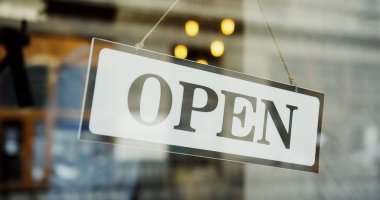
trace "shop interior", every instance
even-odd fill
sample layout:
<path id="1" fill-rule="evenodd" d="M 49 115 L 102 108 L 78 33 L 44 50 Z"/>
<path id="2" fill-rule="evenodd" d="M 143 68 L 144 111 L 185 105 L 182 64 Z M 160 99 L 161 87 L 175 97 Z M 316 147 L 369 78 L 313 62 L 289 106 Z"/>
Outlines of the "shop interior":
<path id="1" fill-rule="evenodd" d="M 273 0 L 263 1 L 263 6 L 292 72 L 300 86 L 325 93 L 325 106 L 321 141 L 320 174 L 315 174 L 293 170 L 177 154 L 132 148 L 127 146 L 93 142 L 78 139 L 87 72 L 95 67 L 87 65 L 91 47 L 91 39 L 95 37 L 133 46 L 140 41 L 173 2 L 172 0 L 111 0 L 0 0 L 0 199 L 245 199 L 377 199 L 380 195 L 380 145 L 379 108 L 380 40 L 379 34 L 380 2 L 373 0 L 366 0 L 361 3 L 349 0 L 340 2 L 301 0 Z M 146 40 L 143 48 L 172 56 L 280 82 L 287 83 L 287 77 L 256 1 L 246 0 L 181 0 Z M 84 123 L 88 122 L 88 108 L 84 108 Z M 110 43 L 96 48 L 107 48 Z"/>

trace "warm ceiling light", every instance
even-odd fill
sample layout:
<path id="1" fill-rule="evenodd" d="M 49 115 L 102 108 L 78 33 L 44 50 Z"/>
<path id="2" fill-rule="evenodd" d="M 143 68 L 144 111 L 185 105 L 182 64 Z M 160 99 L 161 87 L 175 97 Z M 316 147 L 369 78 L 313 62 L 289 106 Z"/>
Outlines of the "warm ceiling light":
<path id="1" fill-rule="evenodd" d="M 207 60 L 203 59 L 199 59 L 195 61 L 198 63 L 199 63 L 207 65 L 208 64 Z"/>
<path id="2" fill-rule="evenodd" d="M 179 44 L 181 45 L 176 45 L 174 49 L 174 53 L 175 57 L 179 58 L 184 59 L 187 57 L 188 51 L 187 47 L 184 45 L 183 45 Z"/>
<path id="3" fill-rule="evenodd" d="M 197 35 L 199 30 L 199 23 L 197 21 L 193 20 L 190 20 L 186 22 L 185 27 L 186 34 L 191 37 L 193 37 Z"/>
<path id="4" fill-rule="evenodd" d="M 211 54 L 216 57 L 219 57 L 223 55 L 224 51 L 224 43 L 222 41 L 216 40 L 212 42 L 210 47 L 211 51 Z"/>
<path id="5" fill-rule="evenodd" d="M 224 35 L 230 35 L 234 32 L 235 28 L 235 21 L 231 19 L 223 19 L 221 23 L 221 30 Z"/>

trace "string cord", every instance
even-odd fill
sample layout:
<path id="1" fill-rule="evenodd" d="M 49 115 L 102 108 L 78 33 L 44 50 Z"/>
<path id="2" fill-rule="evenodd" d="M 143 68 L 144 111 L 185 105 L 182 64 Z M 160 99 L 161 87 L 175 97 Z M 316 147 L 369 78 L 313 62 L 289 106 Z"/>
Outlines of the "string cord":
<path id="1" fill-rule="evenodd" d="M 178 2 L 180 0 L 175 0 L 172 4 L 167 10 L 156 23 L 146 34 L 142 39 L 142 40 L 135 45 L 135 48 L 138 49 L 142 48 L 144 47 L 144 43 L 145 41 L 152 33 L 161 22 L 174 7 Z"/>
<path id="2" fill-rule="evenodd" d="M 257 0 L 261 13 L 264 19 L 267 26 L 267 28 L 270 33 L 275 45 L 280 58 L 288 77 L 290 85 L 296 86 L 295 87 L 297 91 L 297 86 L 294 79 L 291 74 L 288 68 L 283 55 L 280 49 L 278 44 L 271 27 L 267 19 L 261 4 L 261 0 Z M 145 41 L 152 33 L 156 28 L 163 20 L 168 14 L 175 6 L 179 1 L 180 0 L 175 0 L 172 4 L 161 17 L 156 23 L 146 34 L 142 39 L 142 40 L 135 45 L 136 50 L 137 50 L 144 47 L 144 43 Z"/>
<path id="3" fill-rule="evenodd" d="M 294 79 L 291 74 L 288 68 L 283 55 L 280 49 L 278 44 L 271 27 L 265 15 L 262 7 L 261 2 L 260 0 L 257 0 L 261 13 L 266 23 L 268 31 L 269 31 L 273 40 L 280 58 L 286 72 L 288 76 L 289 82 L 291 85 L 295 86 L 295 87 L 297 91 L 297 86 Z"/>

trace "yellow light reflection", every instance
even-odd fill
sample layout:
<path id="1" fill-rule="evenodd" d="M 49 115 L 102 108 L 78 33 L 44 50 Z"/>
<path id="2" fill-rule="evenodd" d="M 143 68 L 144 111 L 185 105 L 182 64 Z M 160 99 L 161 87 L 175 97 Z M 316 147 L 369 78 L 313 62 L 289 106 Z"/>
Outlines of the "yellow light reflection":
<path id="1" fill-rule="evenodd" d="M 197 60 L 196 61 L 196 62 L 207 65 L 208 63 L 208 61 L 204 59 L 199 59 Z"/>
<path id="2" fill-rule="evenodd" d="M 178 44 L 180 45 L 176 45 L 174 49 L 174 53 L 175 57 L 179 58 L 184 59 L 187 57 L 188 51 L 187 47 L 184 45 Z"/>
<path id="3" fill-rule="evenodd" d="M 185 27 L 186 34 L 191 37 L 193 37 L 197 35 L 199 30 L 199 23 L 197 21 L 193 20 L 190 20 L 186 22 Z"/>
<path id="4" fill-rule="evenodd" d="M 223 55 L 224 51 L 224 44 L 223 42 L 218 40 L 214 40 L 211 44 L 210 48 L 211 50 L 211 54 L 216 57 L 219 57 Z"/>
<path id="5" fill-rule="evenodd" d="M 231 19 L 226 18 L 228 19 L 223 19 L 221 23 L 221 30 L 224 35 L 230 35 L 234 32 L 235 28 L 235 21 Z"/>

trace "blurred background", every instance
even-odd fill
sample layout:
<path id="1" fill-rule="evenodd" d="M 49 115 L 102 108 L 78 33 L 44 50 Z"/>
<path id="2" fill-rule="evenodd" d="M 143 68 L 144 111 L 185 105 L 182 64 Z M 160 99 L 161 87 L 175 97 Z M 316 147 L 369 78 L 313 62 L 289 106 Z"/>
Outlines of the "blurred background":
<path id="1" fill-rule="evenodd" d="M 228 199 L 380 199 L 380 78 L 380 1 L 376 0 L 262 0 L 263 8 L 284 55 L 290 70 L 299 86 L 325 93 L 325 103 L 323 117 L 319 174 L 250 164 L 244 164 L 158 152 L 138 150 L 115 145 L 83 141 L 77 139 L 91 37 L 96 37 L 131 45 L 136 45 L 175 0 L 0 0 L 0 199 Z M 181 0 L 147 40 L 144 48 L 178 57 L 209 64 L 263 78 L 287 83 L 287 77 L 256 0 Z"/>

